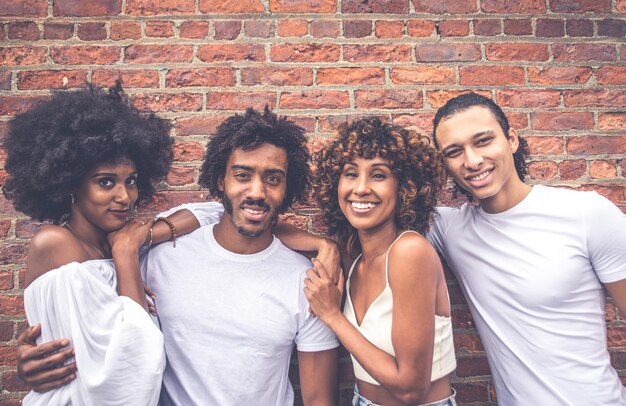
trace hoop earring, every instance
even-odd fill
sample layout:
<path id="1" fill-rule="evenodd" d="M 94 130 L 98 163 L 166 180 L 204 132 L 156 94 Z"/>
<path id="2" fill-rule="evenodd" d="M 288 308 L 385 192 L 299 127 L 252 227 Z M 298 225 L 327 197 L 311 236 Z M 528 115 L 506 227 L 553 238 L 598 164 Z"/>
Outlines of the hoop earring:
<path id="1" fill-rule="evenodd" d="M 73 194 L 70 194 L 71 202 L 71 204 L 75 204 L 75 199 Z"/>

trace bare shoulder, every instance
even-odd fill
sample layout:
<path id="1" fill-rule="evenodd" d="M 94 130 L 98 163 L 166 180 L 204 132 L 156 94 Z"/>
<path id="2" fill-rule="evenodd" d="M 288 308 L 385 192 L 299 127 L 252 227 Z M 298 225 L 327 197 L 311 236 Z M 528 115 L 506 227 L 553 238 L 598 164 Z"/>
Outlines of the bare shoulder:
<path id="1" fill-rule="evenodd" d="M 441 262 L 437 253 L 428 240 L 418 233 L 414 232 L 406 232 L 398 238 L 392 246 L 389 252 L 389 277 L 391 282 L 395 279 L 406 280 L 406 278 L 412 278 L 432 277 L 439 278 L 443 273 Z"/>
<path id="2" fill-rule="evenodd" d="M 87 260 L 88 256 L 81 244 L 70 231 L 62 227 L 54 225 L 46 225 L 32 237 L 29 247 L 27 257 L 26 285 L 28 285 L 37 278 L 49 271 L 71 262 L 83 262 Z"/>

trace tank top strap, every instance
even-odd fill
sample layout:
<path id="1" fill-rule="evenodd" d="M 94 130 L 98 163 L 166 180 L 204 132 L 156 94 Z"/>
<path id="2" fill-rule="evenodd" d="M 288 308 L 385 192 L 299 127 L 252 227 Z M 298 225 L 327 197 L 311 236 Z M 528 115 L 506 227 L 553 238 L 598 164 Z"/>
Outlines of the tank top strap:
<path id="1" fill-rule="evenodd" d="M 351 274 L 361 256 L 362 256 L 362 253 L 358 255 L 353 262 L 349 270 L 349 272 L 347 276 L 347 282 L 349 282 Z"/>
<path id="2" fill-rule="evenodd" d="M 389 285 L 388 271 L 388 267 L 389 253 L 394 244 L 405 234 L 408 233 L 415 233 L 419 235 L 422 235 L 417 232 L 413 230 L 405 230 L 397 236 L 395 240 L 392 242 L 387 250 L 385 260 L 385 262 L 386 284 Z"/>

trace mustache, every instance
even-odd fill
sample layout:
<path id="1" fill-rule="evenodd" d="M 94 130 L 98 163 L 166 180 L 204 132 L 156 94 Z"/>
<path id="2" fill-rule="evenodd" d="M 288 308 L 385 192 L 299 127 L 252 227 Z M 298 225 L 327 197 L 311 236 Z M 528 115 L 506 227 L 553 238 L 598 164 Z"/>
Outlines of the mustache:
<path id="1" fill-rule="evenodd" d="M 255 200 L 253 199 L 249 198 L 245 199 L 241 202 L 240 207 L 243 207 L 244 205 L 249 206 L 256 206 L 260 208 L 265 210 L 269 210 L 270 206 L 266 203 L 264 199 Z"/>

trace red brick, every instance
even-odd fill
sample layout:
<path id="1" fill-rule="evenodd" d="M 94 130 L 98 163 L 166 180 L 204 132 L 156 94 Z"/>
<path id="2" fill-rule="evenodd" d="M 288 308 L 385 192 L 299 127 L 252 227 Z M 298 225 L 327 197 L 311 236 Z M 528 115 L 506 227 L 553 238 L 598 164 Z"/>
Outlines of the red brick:
<path id="1" fill-rule="evenodd" d="M 626 346 L 626 327 L 622 326 L 614 326 L 608 330 L 608 335 L 607 339 L 609 347 L 622 347 Z"/>
<path id="2" fill-rule="evenodd" d="M 15 232 L 17 238 L 28 239 L 32 238 L 42 227 L 44 224 L 35 220 L 27 219 L 20 219 L 16 221 Z"/>
<path id="3" fill-rule="evenodd" d="M 452 314 L 451 316 L 454 329 L 476 329 L 475 324 L 471 315 L 469 308 L 465 306 L 460 307 L 452 308 Z"/>
<path id="4" fill-rule="evenodd" d="M 557 165 L 555 162 L 547 161 L 535 161 L 529 163 L 528 167 L 528 171 L 531 178 L 535 180 L 549 180 L 555 178 L 557 174 Z"/>
<path id="5" fill-rule="evenodd" d="M 377 38 L 401 38 L 404 34 L 404 26 L 405 26 L 403 21 L 397 21 L 379 20 L 375 22 L 375 34 Z"/>
<path id="6" fill-rule="evenodd" d="M 296 67 L 292 68 L 274 67 L 251 67 L 251 68 L 241 68 L 241 83 L 244 85 L 273 85 L 277 86 L 294 85 L 309 86 L 313 84 L 313 71 L 309 68 L 300 68 Z"/>
<path id="7" fill-rule="evenodd" d="M 407 23 L 407 34 L 412 37 L 429 37 L 433 34 L 436 25 L 435 22 L 436 21 L 419 19 L 420 20 L 409 20 Z"/>
<path id="8" fill-rule="evenodd" d="M 626 177 L 626 159 L 624 159 L 620 161 L 620 166 L 623 178 L 624 177 Z M 626 319 L 626 318 L 622 317 L 624 319 Z"/>
<path id="9" fill-rule="evenodd" d="M 112 69 L 110 70 L 95 70 L 92 74 L 92 83 L 98 86 L 105 87 L 112 87 L 119 78 L 124 88 L 142 88 L 159 87 L 159 78 L 158 71 L 153 69 L 129 70 L 124 70 Z"/>
<path id="10" fill-rule="evenodd" d="M 474 13 L 477 11 L 476 2 L 472 0 L 438 1 L 440 0 L 412 0 L 413 5 L 416 13 L 443 14 L 463 14 Z"/>
<path id="11" fill-rule="evenodd" d="M 247 37 L 254 38 L 268 38 L 274 35 L 273 25 L 273 21 L 269 20 L 249 20 L 244 22 L 244 32 Z"/>
<path id="12" fill-rule="evenodd" d="M 313 90 L 315 91 L 293 92 L 285 92 L 281 95 L 280 102 L 281 109 L 338 109 L 350 107 L 350 100 L 348 92 L 340 91 L 329 91 Z"/>
<path id="13" fill-rule="evenodd" d="M 469 353 L 471 354 L 479 352 L 484 352 L 483 346 L 479 336 L 477 332 L 462 332 L 458 331 L 454 333 L 454 345 L 457 353 Z"/>
<path id="14" fill-rule="evenodd" d="M 549 57 L 548 45 L 546 44 L 520 43 L 494 43 L 490 44 L 486 44 L 485 51 L 487 59 L 497 61 L 547 61 Z"/>
<path id="15" fill-rule="evenodd" d="M 251 44 L 210 44 L 206 45 L 200 46 L 197 53 L 199 59 L 205 62 L 245 61 L 250 61 L 265 62 L 265 53 L 263 45 Z"/>
<path id="16" fill-rule="evenodd" d="M 203 115 L 201 116 L 197 116 L 181 118 L 177 119 L 175 124 L 176 136 L 201 135 L 205 136 L 214 133 L 218 125 L 222 123 L 228 116 L 211 116 Z"/>
<path id="17" fill-rule="evenodd" d="M 457 361 L 457 365 L 456 372 L 457 377 L 468 377 L 484 375 L 489 375 L 490 373 L 489 365 L 486 357 L 478 356 L 474 356 L 472 357 L 458 357 Z"/>
<path id="18" fill-rule="evenodd" d="M 13 273 L 12 271 L 0 271 L 0 290 L 5 291 L 11 290 L 15 287 L 13 282 L 14 278 Z M 0 324 L 0 335 L 2 332 L 2 327 Z M 0 341 L 8 341 L 6 340 L 2 340 L 0 337 Z"/>
<path id="19" fill-rule="evenodd" d="M 493 36 L 501 34 L 501 24 L 499 19 L 479 19 L 477 20 L 473 20 L 473 31 L 475 35 L 489 36 Z"/>
<path id="20" fill-rule="evenodd" d="M 539 107 L 557 107 L 560 103 L 560 91 L 556 90 L 542 89 L 505 89 L 497 91 L 497 103 L 502 107 L 524 108 Z"/>
<path id="21" fill-rule="evenodd" d="M 546 67 L 544 68 L 528 67 L 528 75 L 530 83 L 541 84 L 583 84 L 587 83 L 592 73 L 591 68 L 585 67 Z"/>
<path id="22" fill-rule="evenodd" d="M 116 46 L 56 46 L 50 48 L 50 58 L 56 63 L 62 65 L 78 65 L 101 64 L 112 64 L 120 60 L 121 48 Z"/>
<path id="23" fill-rule="evenodd" d="M 63 89 L 83 87 L 87 81 L 87 72 L 83 70 L 62 70 L 56 71 L 43 70 L 39 71 L 23 71 L 18 73 L 18 80 L 17 87 L 21 90 L 44 89 Z"/>
<path id="24" fill-rule="evenodd" d="M 581 159 L 576 160 L 567 160 L 562 162 L 558 165 L 559 167 L 560 178 L 563 180 L 576 180 L 582 177 L 586 173 L 587 165 L 586 161 Z"/>
<path id="25" fill-rule="evenodd" d="M 626 136 L 581 136 L 577 137 L 572 137 L 567 140 L 567 153 L 571 155 L 585 155 L 608 154 L 622 154 L 626 153 Z"/>
<path id="26" fill-rule="evenodd" d="M 460 80 L 460 84 L 467 85 L 493 85 L 498 86 L 524 84 L 524 68 L 508 66 L 462 66 L 459 68 Z"/>
<path id="27" fill-rule="evenodd" d="M 544 14 L 546 10 L 545 0 L 481 0 L 481 11 L 488 13 L 513 14 Z"/>
<path id="28" fill-rule="evenodd" d="M 120 14 L 122 1 L 120 0 L 83 0 L 79 1 L 73 0 L 55 0 L 53 3 L 53 15 L 56 17 L 62 17 L 73 16 L 78 17 L 101 16 L 115 16 Z"/>
<path id="29" fill-rule="evenodd" d="M 13 330 L 14 332 L 14 323 L 10 321 L 4 321 L 0 322 L 0 341 L 7 342 L 5 341 L 10 341 L 13 339 L 14 335 Z M 13 273 L 12 272 L 6 272 L 4 273 L 11 274 Z"/>
<path id="30" fill-rule="evenodd" d="M 386 13 L 395 14 L 407 14 L 409 11 L 409 4 L 408 0 L 370 0 L 366 1 L 358 0 L 342 0 L 341 12 L 346 13 L 367 13 L 382 14 Z"/>
<path id="31" fill-rule="evenodd" d="M 14 346 L 0 346 L 0 366 L 16 366 L 16 352 Z M 15 405 L 19 405 L 21 402 L 18 401 Z"/>
<path id="32" fill-rule="evenodd" d="M 552 47 L 555 62 L 588 61 L 596 60 L 601 61 L 612 61 L 616 59 L 616 50 L 613 44 L 602 44 L 581 43 L 577 44 L 554 44 Z"/>
<path id="33" fill-rule="evenodd" d="M 126 0 L 125 12 L 129 15 L 139 15 L 143 16 L 158 15 L 169 15 L 194 14 L 195 8 L 195 0 Z M 200 5 L 203 4 L 201 0 Z"/>
<path id="34" fill-rule="evenodd" d="M 559 137 L 542 137 L 528 136 L 523 138 L 528 142 L 528 149 L 531 155 L 557 155 L 563 153 L 563 148 L 564 142 L 563 138 Z"/>
<path id="35" fill-rule="evenodd" d="M 209 23 L 206 21 L 184 21 L 180 26 L 180 37 L 186 39 L 205 39 L 208 35 Z"/>
<path id="36" fill-rule="evenodd" d="M 340 22 L 335 20 L 313 20 L 311 23 L 311 35 L 316 38 L 328 37 L 333 38 L 338 36 L 340 32 Z"/>
<path id="37" fill-rule="evenodd" d="M 599 85 L 615 85 L 626 84 L 626 66 L 603 66 L 595 71 L 595 76 Z"/>
<path id="38" fill-rule="evenodd" d="M 351 45 L 344 45 L 344 60 L 351 62 L 410 62 L 412 57 L 411 46 L 407 44 L 387 44 Z"/>
<path id="39" fill-rule="evenodd" d="M 589 168 L 589 173 L 591 178 L 598 179 L 614 178 L 618 176 L 617 175 L 616 161 L 612 160 L 597 160 L 590 163 Z"/>
<path id="40" fill-rule="evenodd" d="M 395 84 L 445 84 L 450 85 L 455 83 L 455 71 L 453 67 L 445 67 L 441 66 L 433 67 L 425 67 L 420 66 L 416 67 L 408 67 L 392 68 L 390 75 L 391 77 L 391 81 Z"/>
<path id="41" fill-rule="evenodd" d="M 34 0 L 30 1 L 18 0 L 3 0 L 0 4 L 0 16 L 30 17 L 43 17 L 47 16 L 47 0 Z"/>
<path id="42" fill-rule="evenodd" d="M 340 54 L 340 46 L 336 44 L 326 43 L 297 43 L 295 44 L 273 44 L 270 49 L 270 57 L 273 62 L 335 62 L 339 60 Z"/>
<path id="43" fill-rule="evenodd" d="M 2 309 L 2 314 L 16 316 L 24 314 L 23 301 L 23 297 L 20 295 L 0 295 L 0 309 Z"/>
<path id="44" fill-rule="evenodd" d="M 183 142 L 179 141 L 175 141 L 173 146 L 174 158 L 175 161 L 186 161 L 184 162 L 202 160 L 204 155 L 204 149 L 202 145 L 197 142 L 187 141 Z"/>
<path id="45" fill-rule="evenodd" d="M 18 22 L 8 23 L 8 38 L 13 39 L 18 39 L 31 41 L 40 39 L 41 34 L 40 30 L 38 26 L 35 22 L 27 21 L 22 21 Z"/>
<path id="46" fill-rule="evenodd" d="M 157 112 L 172 111 L 198 111 L 202 109 L 202 94 L 186 93 L 178 93 L 174 94 L 166 93 L 147 93 L 145 94 L 135 94 L 132 98 L 133 103 L 139 110 L 148 110 Z"/>
<path id="47" fill-rule="evenodd" d="M 539 18 L 536 23 L 536 37 L 564 37 L 565 33 L 564 21 L 561 19 Z"/>
<path id="48" fill-rule="evenodd" d="M 364 85 L 385 84 L 385 70 L 382 68 L 348 67 L 346 68 L 322 68 L 318 69 L 317 78 L 317 83 L 321 85 L 357 85 L 362 84 Z"/>
<path id="49" fill-rule="evenodd" d="M 222 67 L 224 68 L 209 68 L 187 69 L 172 69 L 168 71 L 165 78 L 166 87 L 179 87 L 202 86 L 232 86 L 236 83 L 235 76 L 235 72 L 233 68 Z"/>
<path id="50" fill-rule="evenodd" d="M 593 36 L 593 30 L 594 32 L 593 23 L 591 20 L 573 19 L 568 19 L 566 22 L 566 31 L 568 36 L 573 37 L 589 37 Z"/>
<path id="51" fill-rule="evenodd" d="M 333 115 L 323 116 L 319 115 L 319 131 L 329 133 L 336 133 L 337 130 L 342 124 L 351 122 L 359 118 L 358 116 L 346 115 Z M 327 139 L 322 139 L 318 141 L 323 144 Z M 328 145 L 327 143 L 322 145 Z"/>
<path id="52" fill-rule="evenodd" d="M 623 39 L 626 34 L 626 24 L 625 20 L 608 18 L 597 22 L 598 32 L 598 36 L 603 36 L 619 38 Z"/>
<path id="53" fill-rule="evenodd" d="M 489 98 L 492 98 L 490 91 L 484 91 L 473 89 L 470 90 L 456 91 L 443 90 L 427 91 L 427 101 L 432 109 L 437 109 L 443 106 L 449 100 L 453 98 L 470 92 L 471 91 Z"/>
<path id="54" fill-rule="evenodd" d="M 619 130 L 623 131 L 626 130 L 626 113 L 622 112 L 608 112 L 604 113 L 600 113 L 598 119 L 598 128 L 601 130 Z"/>
<path id="55" fill-rule="evenodd" d="M 305 129 L 306 132 L 311 132 L 315 131 L 316 117 L 304 116 L 297 116 L 291 115 L 286 117 L 295 123 L 299 126 Z M 310 201 L 314 204 L 313 200 Z M 296 207 L 294 204 L 294 208 Z"/>
<path id="56" fill-rule="evenodd" d="M 238 37 L 241 31 L 241 21 L 215 21 L 214 24 L 214 29 L 215 31 L 214 38 L 219 40 L 224 39 L 232 40 Z"/>
<path id="57" fill-rule="evenodd" d="M 482 383 L 478 382 L 459 382 L 454 384 L 457 391 L 456 401 L 460 403 L 460 404 L 476 402 L 485 402 L 489 400 L 489 386 L 487 382 Z"/>
<path id="58" fill-rule="evenodd" d="M 193 57 L 193 49 L 191 45 L 182 45 L 130 45 L 125 48 L 125 62 L 129 64 L 146 64 L 163 63 L 186 62 L 191 62 Z"/>
<path id="59" fill-rule="evenodd" d="M 374 90 L 363 90 L 355 91 L 355 104 L 357 108 L 393 109 L 418 109 L 423 107 L 423 101 L 422 92 L 417 90 L 376 89 Z"/>
<path id="60" fill-rule="evenodd" d="M 207 95 L 206 105 L 211 109 L 216 110 L 233 110 L 242 111 L 249 107 L 252 107 L 256 109 L 263 109 L 265 105 L 268 105 L 271 110 L 276 106 L 277 96 L 274 92 L 208 92 Z"/>
<path id="61" fill-rule="evenodd" d="M 43 97 L 27 96 L 0 96 L 0 115 L 14 116 L 14 115 L 25 112 L 31 108 L 37 103 L 48 98 Z M 4 206 L 0 205 L 0 209 L 4 210 Z"/>
<path id="62" fill-rule="evenodd" d="M 611 89 L 609 90 L 564 90 L 563 93 L 565 106 L 570 107 L 626 107 L 626 93 L 620 90 Z"/>
<path id="63" fill-rule="evenodd" d="M 270 12 L 275 13 L 333 13 L 337 11 L 337 4 L 336 0 L 309 0 L 305 1 L 297 0 L 270 0 Z"/>
<path id="64" fill-rule="evenodd" d="M 11 220 L 1 220 L 0 223 L 0 239 L 6 239 L 8 235 L 9 230 L 11 226 Z"/>
<path id="65" fill-rule="evenodd" d="M 508 35 L 532 35 L 532 21 L 529 19 L 504 19 L 504 33 Z"/>
<path id="66" fill-rule="evenodd" d="M 171 167 L 166 179 L 167 183 L 172 186 L 181 186 L 190 184 L 194 183 L 195 179 L 195 168 L 193 167 L 175 166 Z"/>
<path id="67" fill-rule="evenodd" d="M 469 22 L 466 20 L 445 20 L 438 22 L 438 32 L 442 37 L 465 36 L 469 35 Z"/>
<path id="68" fill-rule="evenodd" d="M 579 13 L 592 12 L 605 13 L 611 11 L 611 0 L 550 0 L 550 7 L 551 11 L 561 13 Z"/>
<path id="69" fill-rule="evenodd" d="M 87 22 L 85 23 L 80 23 L 78 26 L 77 34 L 80 39 L 85 41 L 102 40 L 106 39 L 107 35 L 105 23 L 95 22 Z"/>
<path id="70" fill-rule="evenodd" d="M 59 39 L 63 40 L 68 39 L 73 36 L 74 30 L 74 24 L 56 23 L 44 23 L 44 39 Z"/>
<path id="71" fill-rule="evenodd" d="M 110 28 L 110 38 L 113 40 L 136 39 L 141 38 L 141 27 L 140 23 L 132 21 L 112 21 Z"/>
<path id="72" fill-rule="evenodd" d="M 619 0 L 617 1 L 616 10 L 619 12 L 623 14 L 626 14 L 626 0 Z"/>
<path id="73" fill-rule="evenodd" d="M 47 59 L 46 54 L 46 47 L 17 46 L 19 47 L 0 47 L 0 66 L 12 66 L 35 65 L 45 63 Z"/>
<path id="74" fill-rule="evenodd" d="M 15 371 L 8 371 L 4 372 L 2 380 L 3 384 L 3 389 L 10 391 L 26 391 L 30 389 L 19 377 Z"/>
<path id="75" fill-rule="evenodd" d="M 281 20 L 277 21 L 277 34 L 281 37 L 302 37 L 308 34 L 308 21 L 304 19 L 290 19 L 288 20 Z"/>
<path id="76" fill-rule="evenodd" d="M 363 38 L 372 35 L 372 22 L 369 20 L 344 20 L 343 23 L 343 33 L 344 37 L 349 38 Z"/>
<path id="77" fill-rule="evenodd" d="M 415 49 L 416 61 L 421 62 L 449 62 L 447 61 L 463 62 L 478 61 L 481 57 L 481 52 L 479 44 L 451 43 L 428 43 L 426 44 L 417 44 Z"/>
<path id="78" fill-rule="evenodd" d="M 578 130 L 593 129 L 593 114 L 589 112 L 536 112 L 531 114 L 531 120 L 533 129 L 550 131 L 557 130 Z"/>
<path id="79" fill-rule="evenodd" d="M 173 22 L 160 20 L 153 21 L 146 21 L 145 32 L 146 37 L 150 37 L 167 38 L 174 36 L 174 29 Z"/>
<path id="80" fill-rule="evenodd" d="M 6 70 L 4 71 L 0 71 L 0 89 L 3 90 L 10 90 L 11 86 L 11 72 Z M 2 139 L 1 137 L 0 140 Z"/>

